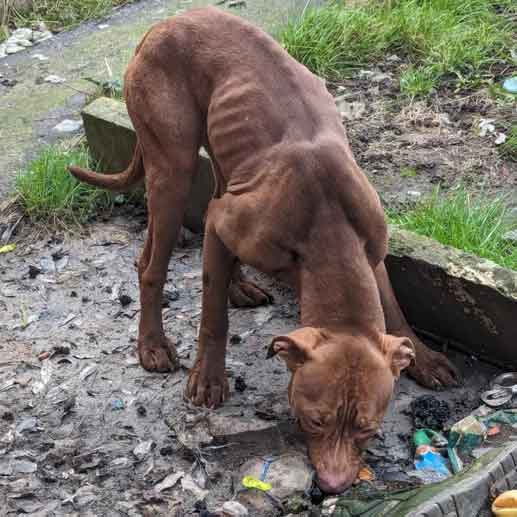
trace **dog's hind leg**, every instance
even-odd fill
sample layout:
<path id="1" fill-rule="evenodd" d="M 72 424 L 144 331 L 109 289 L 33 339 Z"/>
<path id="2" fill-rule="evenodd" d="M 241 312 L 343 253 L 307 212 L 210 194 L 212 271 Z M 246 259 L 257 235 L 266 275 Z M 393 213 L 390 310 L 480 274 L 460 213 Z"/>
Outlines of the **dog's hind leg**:
<path id="1" fill-rule="evenodd" d="M 384 262 L 382 261 L 376 268 L 374 272 L 379 290 L 388 333 L 398 336 L 410 338 L 415 347 L 416 359 L 415 364 L 408 368 L 408 373 L 420 384 L 431 389 L 435 389 L 455 385 L 459 376 L 457 369 L 444 355 L 429 348 L 416 336 L 406 319 L 399 305 L 392 287 Z"/>
<path id="2" fill-rule="evenodd" d="M 138 343 L 138 352 L 141 365 L 146 369 L 152 371 L 169 371 L 177 366 L 175 348 L 165 336 L 162 319 L 162 296 L 171 254 L 179 234 L 189 194 L 193 176 L 198 166 L 198 157 L 202 121 L 194 105 L 190 106 L 188 98 L 175 99 L 174 94 L 158 96 L 159 103 L 146 102 L 138 111 L 132 110 L 132 117 L 142 149 L 144 166 L 146 173 L 146 185 L 148 209 L 148 233 L 138 266 L 141 310 Z M 141 119 L 139 113 L 144 106 L 145 114 Z M 169 111 L 171 107 L 175 107 L 174 112 Z"/>
<path id="3" fill-rule="evenodd" d="M 229 289 L 229 300 L 234 307 L 255 307 L 269 304 L 273 302 L 273 297 L 266 291 L 251 281 L 243 274 L 240 261 L 236 261 L 233 268 L 232 277 Z"/>

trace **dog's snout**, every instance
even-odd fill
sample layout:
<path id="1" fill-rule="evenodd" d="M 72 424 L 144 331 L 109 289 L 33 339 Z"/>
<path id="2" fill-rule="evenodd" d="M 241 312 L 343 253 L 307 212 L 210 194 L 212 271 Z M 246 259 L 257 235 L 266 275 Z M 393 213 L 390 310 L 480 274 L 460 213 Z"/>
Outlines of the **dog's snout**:
<path id="1" fill-rule="evenodd" d="M 317 483 L 322 491 L 329 494 L 337 494 L 342 492 L 352 484 L 356 478 L 357 473 L 353 471 L 349 471 L 337 474 L 324 472 L 325 473 L 318 474 Z"/>

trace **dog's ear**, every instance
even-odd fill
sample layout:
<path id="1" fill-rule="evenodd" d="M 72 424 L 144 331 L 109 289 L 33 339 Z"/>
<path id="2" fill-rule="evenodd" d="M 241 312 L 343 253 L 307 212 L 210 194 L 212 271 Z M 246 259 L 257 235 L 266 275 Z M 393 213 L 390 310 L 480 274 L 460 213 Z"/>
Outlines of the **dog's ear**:
<path id="1" fill-rule="evenodd" d="M 402 370 L 415 363 L 415 349 L 411 340 L 406 337 L 397 337 L 390 335 L 382 335 L 382 350 L 385 356 L 395 378 L 399 378 Z"/>
<path id="2" fill-rule="evenodd" d="M 310 327 L 303 327 L 292 332 L 287 335 L 275 337 L 268 348 L 267 359 L 277 355 L 283 359 L 290 370 L 294 371 L 305 363 L 309 359 L 313 356 L 313 352 L 317 347 L 326 337 L 324 333 L 321 329 Z"/>

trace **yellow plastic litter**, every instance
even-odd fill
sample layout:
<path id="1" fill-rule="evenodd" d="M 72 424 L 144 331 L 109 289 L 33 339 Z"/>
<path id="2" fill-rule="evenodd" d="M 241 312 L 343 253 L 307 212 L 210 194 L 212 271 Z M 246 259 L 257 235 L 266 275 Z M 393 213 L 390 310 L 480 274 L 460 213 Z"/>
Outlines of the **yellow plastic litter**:
<path id="1" fill-rule="evenodd" d="M 497 497 L 494 501 L 492 505 L 492 511 L 496 517 L 517 517 L 517 490 L 511 490 L 503 493 Z"/>
<path id="2" fill-rule="evenodd" d="M 15 250 L 16 248 L 16 244 L 12 243 L 14 244 L 8 244 L 0 247 L 0 254 L 5 253 L 7 253 Z"/>
<path id="3" fill-rule="evenodd" d="M 242 480 L 242 485 L 246 488 L 252 488 L 260 490 L 266 492 L 271 490 L 272 486 L 270 483 L 264 482 L 252 476 L 245 476 Z"/>

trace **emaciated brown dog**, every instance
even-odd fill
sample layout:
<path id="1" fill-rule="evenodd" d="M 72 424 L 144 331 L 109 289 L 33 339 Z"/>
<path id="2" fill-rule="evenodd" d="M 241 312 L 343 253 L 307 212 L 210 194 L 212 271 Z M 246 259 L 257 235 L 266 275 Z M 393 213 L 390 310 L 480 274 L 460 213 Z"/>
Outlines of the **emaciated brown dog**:
<path id="1" fill-rule="evenodd" d="M 154 26 L 140 43 L 124 77 L 127 108 L 137 133 L 137 147 L 129 169 L 116 175 L 101 175 L 72 166 L 71 173 L 85 182 L 112 190 L 125 190 L 145 176 L 149 217 L 148 236 L 139 263 L 141 303 L 138 349 L 141 365 L 150 371 L 166 371 L 176 366 L 175 350 L 164 334 L 161 313 L 161 300 L 169 259 L 180 229 L 192 179 L 198 165 L 198 151 L 203 145 L 212 159 L 218 187 L 207 214 L 204 242 L 202 317 L 196 363 L 189 376 L 186 394 L 195 404 L 216 408 L 229 396 L 224 362 L 228 328 L 227 304 L 229 296 L 236 305 L 256 305 L 270 301 L 268 295 L 241 275 L 238 260 L 285 281 L 295 288 L 301 308 L 301 328 L 288 335 L 276 337 L 270 345 L 269 356 L 279 355 L 292 373 L 288 397 L 307 439 L 310 457 L 316 469 L 320 486 L 328 492 L 339 492 L 354 481 L 359 467 L 361 449 L 379 428 L 400 371 L 406 368 L 419 383 L 433 388 L 454 383 L 455 369 L 444 356 L 425 347 L 412 332 L 396 301 L 383 263 L 387 250 L 387 226 L 379 198 L 352 156 L 335 103 L 321 80 L 287 54 L 271 37 L 242 19 L 213 8 L 189 11 Z"/>

